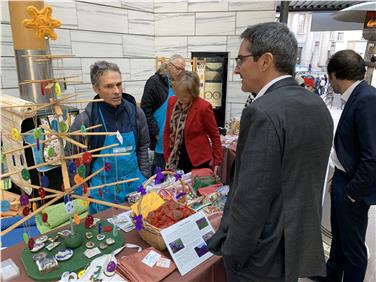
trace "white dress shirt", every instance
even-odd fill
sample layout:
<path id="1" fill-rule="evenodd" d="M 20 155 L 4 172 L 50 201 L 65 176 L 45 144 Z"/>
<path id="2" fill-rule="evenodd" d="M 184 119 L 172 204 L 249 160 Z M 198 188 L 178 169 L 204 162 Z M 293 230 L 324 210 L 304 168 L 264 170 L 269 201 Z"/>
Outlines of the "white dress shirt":
<path id="1" fill-rule="evenodd" d="M 282 75 L 284 76 L 280 76 L 272 80 L 268 83 L 261 89 L 253 100 L 254 101 L 259 98 L 263 96 L 270 87 L 275 83 L 285 78 L 292 77 L 291 75 Z"/>
<path id="2" fill-rule="evenodd" d="M 362 81 L 357 81 L 354 83 L 349 87 L 344 92 L 341 96 L 341 100 L 342 100 L 346 103 L 350 97 L 353 91 Z M 330 156 L 332 161 L 335 166 L 335 167 L 344 172 L 346 172 L 345 168 L 343 167 L 338 158 L 336 152 L 334 145 Z"/>

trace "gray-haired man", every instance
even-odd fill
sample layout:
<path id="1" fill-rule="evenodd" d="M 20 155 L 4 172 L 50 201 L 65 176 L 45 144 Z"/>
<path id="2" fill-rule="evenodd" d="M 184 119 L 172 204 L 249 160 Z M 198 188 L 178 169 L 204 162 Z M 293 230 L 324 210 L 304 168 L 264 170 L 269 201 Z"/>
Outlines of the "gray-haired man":
<path id="1" fill-rule="evenodd" d="M 156 73 L 147 80 L 141 102 L 141 107 L 144 111 L 148 122 L 150 138 L 150 149 L 154 151 L 155 165 L 163 169 L 165 166 L 165 161 L 163 155 L 163 136 L 166 114 L 168 97 L 173 96 L 174 94 L 171 86 L 171 82 L 178 79 L 181 74 L 185 69 L 185 58 L 179 55 L 173 55 L 167 63 L 162 64 Z"/>

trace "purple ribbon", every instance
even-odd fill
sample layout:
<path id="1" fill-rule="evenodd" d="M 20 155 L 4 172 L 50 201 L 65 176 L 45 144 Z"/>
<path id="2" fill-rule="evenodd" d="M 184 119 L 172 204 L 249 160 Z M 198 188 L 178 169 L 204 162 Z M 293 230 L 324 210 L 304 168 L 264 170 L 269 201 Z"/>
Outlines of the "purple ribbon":
<path id="1" fill-rule="evenodd" d="M 155 184 L 159 184 L 163 182 L 164 178 L 164 176 L 162 172 L 162 170 L 158 165 L 156 168 L 156 171 Z"/>
<path id="2" fill-rule="evenodd" d="M 140 185 L 137 190 L 137 191 L 141 193 L 141 195 L 145 195 L 146 193 L 146 191 L 143 185 Z"/>
<path id="3" fill-rule="evenodd" d="M 177 200 L 187 194 L 185 193 L 187 192 L 180 192 L 176 197 Z"/>
<path id="4" fill-rule="evenodd" d="M 174 175 L 175 179 L 175 181 L 177 181 L 181 179 L 183 174 L 182 174 L 178 172 L 177 171 Z"/>
<path id="5" fill-rule="evenodd" d="M 136 215 L 132 217 L 132 218 L 135 223 L 135 227 L 136 231 L 140 231 L 143 227 L 143 223 L 142 216 L 140 213 L 140 215 Z"/>

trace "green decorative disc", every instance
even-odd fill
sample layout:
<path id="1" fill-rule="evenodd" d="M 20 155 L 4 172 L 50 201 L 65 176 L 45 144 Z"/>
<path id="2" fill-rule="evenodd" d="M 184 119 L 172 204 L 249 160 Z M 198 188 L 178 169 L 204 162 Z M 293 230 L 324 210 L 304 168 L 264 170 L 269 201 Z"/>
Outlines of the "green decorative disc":
<path id="1" fill-rule="evenodd" d="M 59 131 L 62 132 L 66 132 L 68 131 L 68 127 L 66 123 L 64 122 L 66 121 L 60 121 L 59 124 Z"/>
<path id="2" fill-rule="evenodd" d="M 80 165 L 77 170 L 78 173 L 80 177 L 84 178 L 86 173 L 86 167 L 84 165 Z"/>
<path id="3" fill-rule="evenodd" d="M 28 244 L 29 238 L 27 233 L 23 233 L 23 238 L 25 243 Z"/>
<path id="4" fill-rule="evenodd" d="M 30 178 L 30 174 L 28 170 L 24 168 L 23 170 L 22 168 L 21 174 L 22 178 L 26 181 L 28 181 Z"/>
<path id="5" fill-rule="evenodd" d="M 80 130 L 82 133 L 88 132 L 87 131 L 85 125 L 81 125 Z"/>
<path id="6" fill-rule="evenodd" d="M 53 157 L 56 156 L 55 151 L 53 147 L 49 147 L 47 152 L 49 157 Z"/>
<path id="7" fill-rule="evenodd" d="M 34 138 L 36 139 L 40 139 L 42 135 L 41 130 L 39 129 L 35 129 L 34 132 Z"/>

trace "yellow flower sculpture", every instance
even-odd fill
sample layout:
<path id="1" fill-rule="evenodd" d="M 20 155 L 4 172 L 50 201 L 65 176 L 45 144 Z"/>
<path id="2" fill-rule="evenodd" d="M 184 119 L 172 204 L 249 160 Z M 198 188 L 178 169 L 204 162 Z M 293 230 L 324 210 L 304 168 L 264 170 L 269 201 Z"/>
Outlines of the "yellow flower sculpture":
<path id="1" fill-rule="evenodd" d="M 46 6 L 40 10 L 33 6 L 28 6 L 27 11 L 32 17 L 32 19 L 26 19 L 22 22 L 26 28 L 33 28 L 36 32 L 38 37 L 42 39 L 47 36 L 53 40 L 57 40 L 57 35 L 53 29 L 60 27 L 61 23 L 60 21 L 55 19 L 51 17 L 52 11 L 52 6 Z"/>

